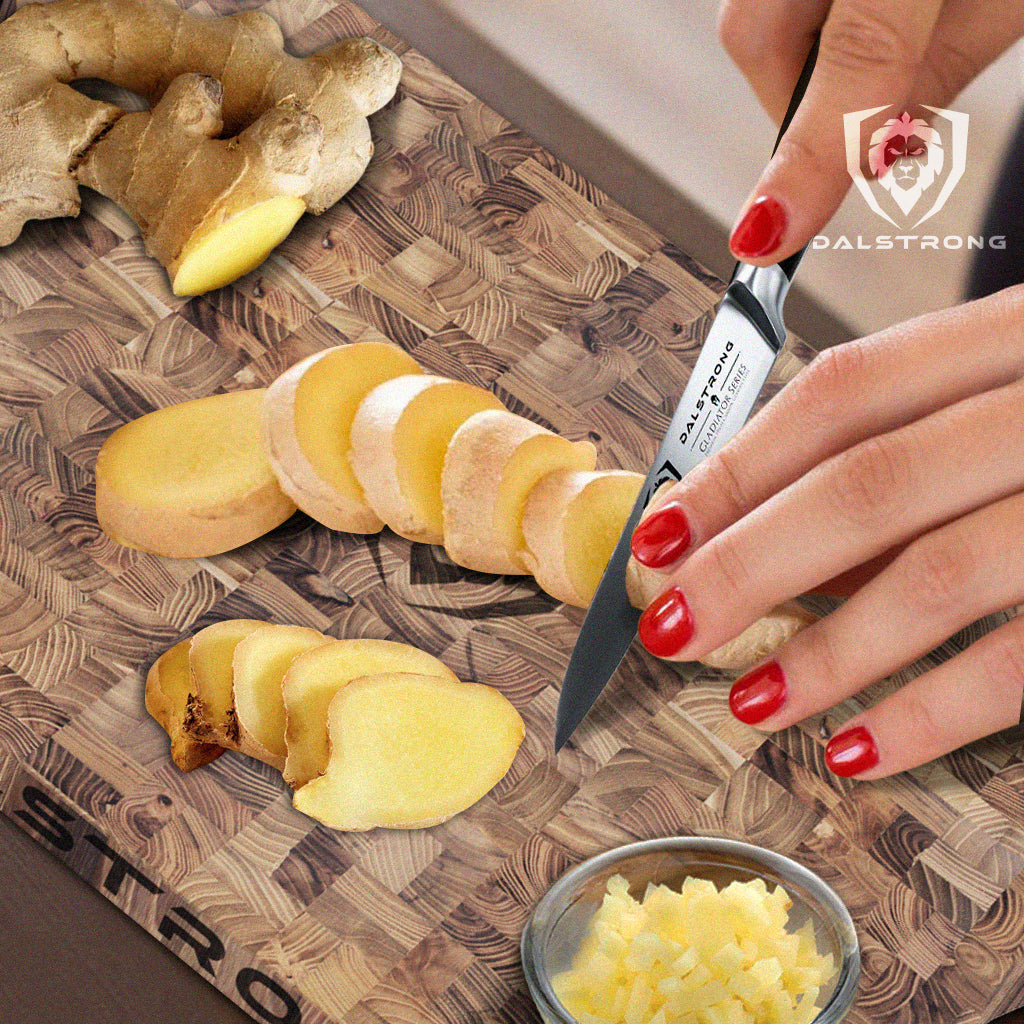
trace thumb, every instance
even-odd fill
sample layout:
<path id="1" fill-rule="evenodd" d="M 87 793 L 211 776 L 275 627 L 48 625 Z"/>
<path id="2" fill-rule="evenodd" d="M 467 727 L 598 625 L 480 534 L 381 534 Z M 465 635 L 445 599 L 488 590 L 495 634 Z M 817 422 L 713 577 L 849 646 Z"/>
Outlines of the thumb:
<path id="1" fill-rule="evenodd" d="M 730 247 L 737 258 L 760 266 L 775 263 L 803 247 L 830 219 L 851 185 L 846 163 L 843 113 L 867 108 L 905 104 L 928 48 L 943 0 L 836 0 L 821 30 L 819 54 L 804 99 L 770 163 L 744 205 L 730 237 Z"/>

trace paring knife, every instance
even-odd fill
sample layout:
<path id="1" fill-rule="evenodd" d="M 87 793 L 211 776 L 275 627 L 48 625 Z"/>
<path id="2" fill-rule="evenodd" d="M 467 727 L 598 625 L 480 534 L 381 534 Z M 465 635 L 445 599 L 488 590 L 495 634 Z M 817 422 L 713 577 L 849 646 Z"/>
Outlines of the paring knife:
<path id="1" fill-rule="evenodd" d="M 640 612 L 629 603 L 624 580 L 632 533 L 654 492 L 666 481 L 679 480 L 695 466 L 724 445 L 745 424 L 786 338 L 781 309 L 804 249 L 775 265 L 763 269 L 739 262 L 665 436 L 587 612 L 562 685 L 556 717 L 555 751 L 559 750 L 582 721 L 617 668 L 636 635 Z M 803 67 L 775 143 L 777 149 L 805 92 L 817 57 L 818 43 L 816 39 Z"/>

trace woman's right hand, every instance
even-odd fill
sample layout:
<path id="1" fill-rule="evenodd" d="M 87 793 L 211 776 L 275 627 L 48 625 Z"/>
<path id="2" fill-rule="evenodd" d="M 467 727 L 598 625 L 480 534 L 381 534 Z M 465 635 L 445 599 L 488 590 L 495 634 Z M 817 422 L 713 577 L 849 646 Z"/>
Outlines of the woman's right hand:
<path id="1" fill-rule="evenodd" d="M 731 247 L 737 258 L 758 265 L 771 265 L 803 247 L 825 226 L 851 185 L 846 163 L 843 113 L 894 104 L 900 110 L 911 104 L 948 105 L 965 85 L 1024 33 L 1024 0 L 724 0 L 719 13 L 719 33 L 726 50 L 744 73 L 764 107 L 777 123 L 781 120 L 795 82 L 815 36 L 820 33 L 820 52 L 805 97 L 776 153 L 747 199 L 731 236 Z"/>

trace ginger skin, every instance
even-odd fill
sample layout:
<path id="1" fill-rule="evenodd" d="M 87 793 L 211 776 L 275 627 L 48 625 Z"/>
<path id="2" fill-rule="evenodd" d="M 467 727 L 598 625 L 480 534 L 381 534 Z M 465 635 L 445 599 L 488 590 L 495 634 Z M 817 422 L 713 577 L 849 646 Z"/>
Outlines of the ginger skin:
<path id="1" fill-rule="evenodd" d="M 139 221 L 147 249 L 168 267 L 179 267 L 212 229 L 257 204 L 277 199 L 301 200 L 302 207 L 282 202 L 271 209 L 278 229 L 305 210 L 318 214 L 334 204 L 360 177 L 373 152 L 366 116 L 386 104 L 396 89 L 402 65 L 395 55 L 372 39 L 347 39 L 302 59 L 284 53 L 281 30 L 269 15 L 254 10 L 224 17 L 203 17 L 183 11 L 173 0 L 54 0 L 21 8 L 0 24 L 0 246 L 14 242 L 28 219 L 73 215 L 79 211 L 78 184 L 87 184 L 120 203 Z M 141 94 L 153 111 L 128 115 L 117 107 L 85 97 L 66 84 L 81 78 L 101 79 Z M 208 256 L 247 269 L 251 259 L 213 243 Z M 227 234 L 226 247 L 246 244 L 247 230 Z M 195 75 L 216 79 L 223 88 L 219 100 L 214 89 Z M 163 103 L 174 79 L 191 76 Z M 193 280 L 217 279 L 201 267 Z M 221 134 L 239 139 L 213 139 Z"/>

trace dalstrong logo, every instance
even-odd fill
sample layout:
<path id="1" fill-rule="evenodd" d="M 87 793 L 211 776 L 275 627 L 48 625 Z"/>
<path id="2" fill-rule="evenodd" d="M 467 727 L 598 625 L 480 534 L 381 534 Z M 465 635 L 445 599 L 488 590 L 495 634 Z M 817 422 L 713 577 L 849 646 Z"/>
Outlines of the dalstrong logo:
<path id="1" fill-rule="evenodd" d="M 964 173 L 966 166 L 968 114 L 929 106 L 900 111 L 890 105 L 844 114 L 844 122 L 847 168 L 858 190 L 875 213 L 900 229 L 918 227 L 942 208 Z"/>

